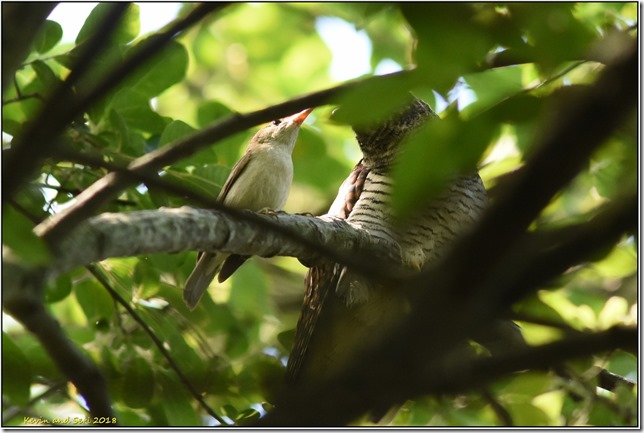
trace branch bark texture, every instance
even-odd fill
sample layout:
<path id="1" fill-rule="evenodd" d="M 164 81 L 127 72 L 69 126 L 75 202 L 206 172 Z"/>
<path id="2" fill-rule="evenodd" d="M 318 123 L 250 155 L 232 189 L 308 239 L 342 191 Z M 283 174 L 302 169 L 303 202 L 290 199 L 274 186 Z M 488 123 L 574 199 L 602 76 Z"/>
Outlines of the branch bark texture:
<path id="1" fill-rule="evenodd" d="M 307 263 L 317 263 L 327 259 L 316 250 L 278 233 L 266 230 L 248 221 L 242 221 L 219 211 L 198 209 L 185 206 L 177 209 L 164 208 L 154 211 L 142 211 L 126 213 L 106 213 L 92 218 L 82 224 L 60 244 L 55 262 L 49 267 L 49 277 L 63 273 L 75 267 L 111 257 L 125 257 L 143 254 L 192 250 L 223 251 L 236 254 L 269 257 L 278 255 L 295 257 Z M 335 250 L 339 258 L 346 257 L 346 261 L 356 263 L 356 259 L 350 260 L 351 256 L 367 251 L 385 263 L 400 263 L 399 248 L 371 238 L 366 232 L 354 228 L 343 220 L 287 214 L 280 212 L 273 215 L 257 215 L 258 218 L 272 220 L 286 230 L 295 232 L 316 244 Z M 366 265 L 367 269 L 374 270 L 378 268 Z M 393 270 L 404 273 L 404 269 L 395 269 L 395 264 Z M 40 235 L 42 229 L 36 228 L 36 234 Z"/>

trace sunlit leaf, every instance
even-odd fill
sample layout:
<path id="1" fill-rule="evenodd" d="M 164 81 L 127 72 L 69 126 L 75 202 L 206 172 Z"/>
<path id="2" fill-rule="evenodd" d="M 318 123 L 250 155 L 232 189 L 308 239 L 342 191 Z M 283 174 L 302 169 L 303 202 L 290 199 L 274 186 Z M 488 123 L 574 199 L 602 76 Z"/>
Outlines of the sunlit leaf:
<path id="1" fill-rule="evenodd" d="M 165 46 L 163 50 L 149 61 L 131 73 L 123 83 L 120 88 L 132 88 L 138 93 L 147 98 L 151 98 L 158 95 L 169 87 L 183 79 L 187 70 L 188 62 L 188 53 L 183 45 L 174 41 Z M 137 47 L 131 49 L 125 54 L 127 55 Z"/>
<path id="2" fill-rule="evenodd" d="M 392 205 L 399 215 L 405 217 L 425 205 L 442 191 L 448 181 L 457 176 L 474 172 L 481 155 L 497 132 L 498 126 L 481 117 L 463 121 L 454 113 L 442 120 L 431 121 L 422 127 L 405 143 L 403 152 L 393 170 L 394 190 L 392 197 Z"/>
<path id="3" fill-rule="evenodd" d="M 607 329 L 612 326 L 621 324 L 628 313 L 628 302 L 623 297 L 613 296 L 607 300 L 604 307 L 598 316 L 598 326 L 602 329 Z"/>
<path id="4" fill-rule="evenodd" d="M 112 37 L 115 43 L 120 44 L 125 44 L 133 40 L 140 32 L 139 12 L 140 7 L 132 2 L 128 7 L 117 28 Z M 108 3 L 99 3 L 91 12 L 78 34 L 75 41 L 78 46 L 95 34 L 95 30 L 100 26 L 114 6 L 114 4 Z"/>
<path id="5" fill-rule="evenodd" d="M 58 302 L 64 299 L 71 293 L 72 287 L 72 282 L 69 276 L 63 275 L 45 286 L 45 302 L 50 303 Z"/>
<path id="6" fill-rule="evenodd" d="M 115 95 L 110 104 L 110 108 L 118 112 L 121 117 L 129 127 L 150 133 L 161 133 L 164 129 L 166 125 L 166 121 L 150 107 L 149 98 L 137 90 L 128 88 L 124 88 Z"/>
<path id="7" fill-rule="evenodd" d="M 42 54 L 45 53 L 51 49 L 61 40 L 63 33 L 62 28 L 59 23 L 49 20 L 45 20 L 34 41 L 34 46 L 37 52 Z"/>

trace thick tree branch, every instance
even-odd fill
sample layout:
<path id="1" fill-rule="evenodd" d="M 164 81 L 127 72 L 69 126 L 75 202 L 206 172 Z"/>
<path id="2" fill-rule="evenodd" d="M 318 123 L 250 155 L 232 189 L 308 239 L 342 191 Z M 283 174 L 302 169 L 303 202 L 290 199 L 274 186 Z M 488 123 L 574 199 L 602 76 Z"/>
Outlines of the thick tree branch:
<path id="1" fill-rule="evenodd" d="M 279 233 L 263 230 L 255 225 L 214 210 L 206 210 L 186 207 L 175 209 L 163 208 L 157 211 L 143 211 L 123 213 L 105 213 L 91 219 L 82 224 L 61 243 L 55 261 L 51 266 L 47 276 L 52 277 L 78 266 L 112 257 L 125 257 L 151 253 L 193 250 L 219 250 L 237 254 L 270 257 L 277 255 L 297 257 L 305 262 L 318 263 L 327 257 L 321 256 L 318 250 L 302 244 Z M 273 215 L 258 215 L 254 218 L 272 220 L 284 229 L 298 233 L 315 245 L 319 245 L 335 251 L 336 259 L 357 262 L 348 258 L 360 251 L 371 251 L 375 257 L 380 257 L 384 263 L 401 263 L 397 245 L 389 245 L 371 238 L 366 232 L 351 227 L 346 221 L 322 217 L 316 218 L 279 212 Z M 385 270 L 380 266 L 381 275 L 386 275 Z M 35 232 L 40 235 L 41 228 L 36 227 Z M 376 270 L 376 266 L 369 266 L 369 270 Z M 401 265 L 398 273 L 405 272 Z"/>
<path id="2" fill-rule="evenodd" d="M 379 264 L 379 260 L 370 253 L 348 256 L 341 254 L 334 245 L 327 246 L 320 244 L 314 240 L 306 237 L 301 233 L 280 225 L 274 218 L 263 218 L 255 213 L 228 207 L 219 202 L 196 191 L 191 190 L 183 186 L 171 183 L 154 174 L 142 173 L 134 173 L 126 168 L 104 161 L 100 158 L 86 153 L 80 153 L 64 149 L 59 153 L 68 160 L 91 166 L 105 168 L 113 172 L 121 173 L 135 181 L 144 183 L 149 188 L 155 187 L 161 190 L 184 198 L 188 201 L 208 209 L 216 210 L 238 221 L 252 224 L 259 230 L 269 231 L 282 236 L 289 240 L 300 244 L 303 248 L 307 248 L 332 261 L 346 264 L 352 267 L 356 272 L 385 279 L 390 277 L 385 269 Z M 46 224 L 36 228 L 37 233 L 45 229 Z"/>

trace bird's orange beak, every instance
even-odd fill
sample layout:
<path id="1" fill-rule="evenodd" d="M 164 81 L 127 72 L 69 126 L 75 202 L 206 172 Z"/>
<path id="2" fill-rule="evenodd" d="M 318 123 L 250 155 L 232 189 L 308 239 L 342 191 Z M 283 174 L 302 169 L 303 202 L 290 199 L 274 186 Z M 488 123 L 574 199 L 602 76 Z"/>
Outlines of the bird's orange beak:
<path id="1" fill-rule="evenodd" d="M 308 108 L 298 113 L 283 119 L 285 121 L 291 121 L 300 125 L 304 122 L 307 117 L 313 110 L 313 108 Z"/>

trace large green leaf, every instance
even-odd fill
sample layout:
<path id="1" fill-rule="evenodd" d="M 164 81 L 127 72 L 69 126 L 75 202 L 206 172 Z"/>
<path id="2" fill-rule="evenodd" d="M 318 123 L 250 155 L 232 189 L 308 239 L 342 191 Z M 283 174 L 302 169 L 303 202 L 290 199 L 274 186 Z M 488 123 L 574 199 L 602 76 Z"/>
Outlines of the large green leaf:
<path id="1" fill-rule="evenodd" d="M 111 101 L 109 107 L 119 113 L 119 114 L 129 127 L 149 133 L 161 133 L 164 129 L 166 125 L 166 121 L 159 114 L 152 110 L 149 97 L 148 97 L 135 88 L 122 88 L 114 97 Z"/>
<path id="2" fill-rule="evenodd" d="M 136 38 L 140 31 L 139 6 L 133 3 L 129 5 L 116 30 L 112 36 L 112 40 L 117 44 L 122 45 L 126 44 Z M 95 34 L 96 30 L 102 23 L 114 6 L 114 3 L 99 3 L 92 11 L 86 20 L 78 34 L 75 43 L 79 45 Z"/>
<path id="3" fill-rule="evenodd" d="M 120 87 L 123 88 L 131 88 L 139 94 L 149 99 L 153 98 L 171 86 L 181 81 L 185 76 L 188 65 L 188 53 L 183 45 L 175 41 L 171 41 L 164 49 L 150 60 L 129 74 Z M 141 40 L 137 45 L 131 48 L 126 52 L 126 56 L 138 49 Z"/>
<path id="4" fill-rule="evenodd" d="M 481 116 L 465 121 L 461 120 L 456 113 L 452 112 L 443 120 L 429 122 L 412 135 L 404 145 L 403 151 L 392 172 L 395 186 L 392 196 L 392 204 L 396 212 L 403 217 L 410 215 L 414 210 L 422 207 L 438 194 L 454 176 L 470 173 L 476 171 L 476 164 L 498 130 L 498 126 Z"/>
<path id="5" fill-rule="evenodd" d="M 63 30 L 59 23 L 50 20 L 46 20 L 39 31 L 34 40 L 34 46 L 37 52 L 41 54 L 45 53 L 52 49 L 61 39 L 63 34 Z"/>
<path id="6" fill-rule="evenodd" d="M 454 84 L 459 76 L 475 69 L 484 59 L 489 50 L 494 46 L 489 34 L 485 32 L 476 16 L 475 5 L 464 3 L 405 3 L 400 7 L 403 14 L 417 35 L 417 44 L 415 52 L 416 63 L 420 69 L 424 71 L 426 81 L 441 94 L 445 94 Z"/>
<path id="7" fill-rule="evenodd" d="M 413 84 L 410 79 L 397 76 L 380 78 L 367 82 L 362 85 L 352 88 L 341 95 L 339 99 L 339 107 L 333 114 L 333 120 L 339 123 L 361 127 L 372 125 L 389 117 L 400 110 L 409 100 L 409 92 Z"/>

